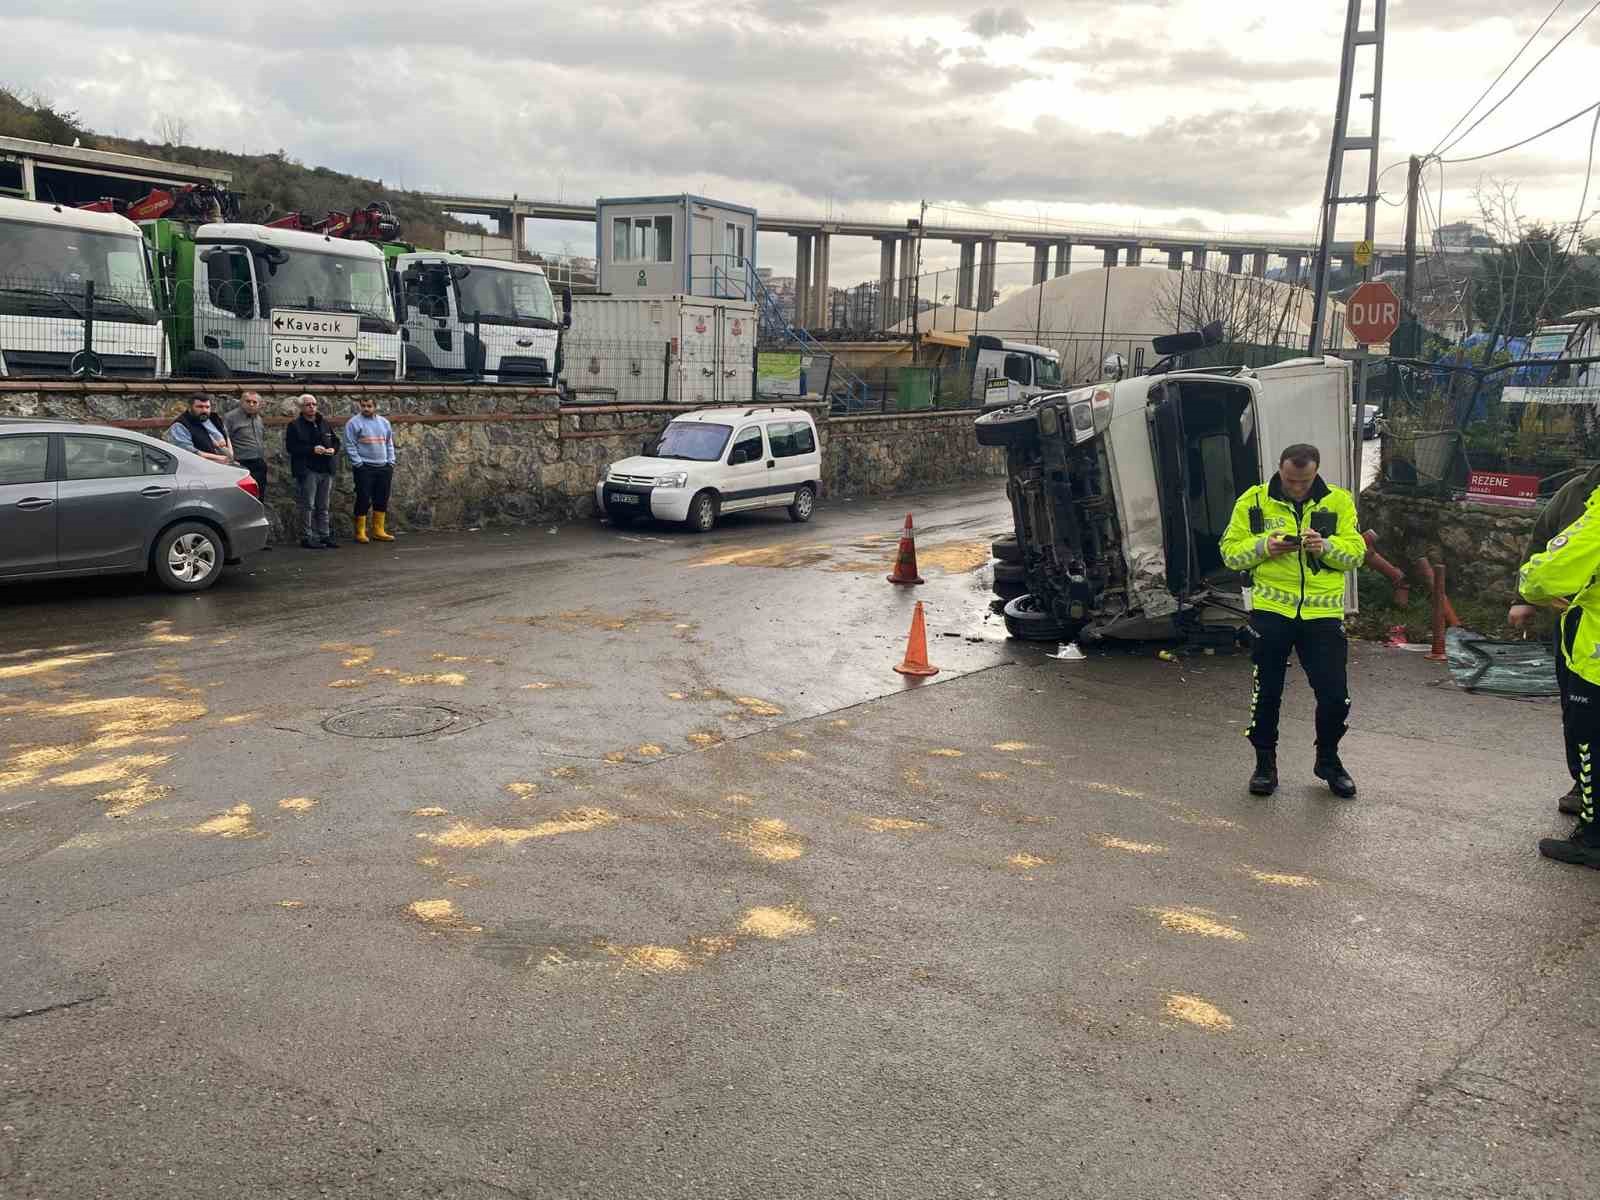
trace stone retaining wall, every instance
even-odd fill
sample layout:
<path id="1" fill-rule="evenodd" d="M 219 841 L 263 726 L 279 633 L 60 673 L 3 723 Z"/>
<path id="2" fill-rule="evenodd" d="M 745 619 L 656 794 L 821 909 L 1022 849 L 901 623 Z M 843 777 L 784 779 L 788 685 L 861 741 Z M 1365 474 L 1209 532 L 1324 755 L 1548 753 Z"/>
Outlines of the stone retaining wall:
<path id="1" fill-rule="evenodd" d="M 607 463 L 633 455 L 675 415 L 693 406 L 560 406 L 553 391 L 507 387 L 404 384 L 316 385 L 323 412 L 338 423 L 355 410 L 360 395 L 372 395 L 395 428 L 397 459 L 390 523 L 401 529 L 440 529 L 575 519 L 594 515 L 593 486 Z M 885 495 L 1004 475 L 1004 454 L 976 445 L 972 412 L 932 412 L 828 419 L 826 405 L 809 403 L 820 431 L 825 496 Z M 281 451 L 281 429 L 295 414 L 303 385 L 226 383 L 25 383 L 0 380 L 0 416 L 55 417 L 131 427 L 157 437 L 196 392 L 210 394 L 223 412 L 233 407 L 241 390 L 260 391 L 272 454 L 268 502 L 281 521 L 291 521 L 293 505 L 287 463 Z M 348 534 L 353 495 L 350 470 L 336 471 L 333 506 L 336 528 Z"/>
<path id="2" fill-rule="evenodd" d="M 1515 592 L 1515 579 L 1539 510 L 1452 502 L 1369 490 L 1360 497 L 1361 528 L 1376 531 L 1378 551 L 1411 576 L 1411 563 L 1424 555 L 1447 566 L 1447 589 L 1452 598 L 1476 597 L 1493 603 L 1510 602 Z"/>

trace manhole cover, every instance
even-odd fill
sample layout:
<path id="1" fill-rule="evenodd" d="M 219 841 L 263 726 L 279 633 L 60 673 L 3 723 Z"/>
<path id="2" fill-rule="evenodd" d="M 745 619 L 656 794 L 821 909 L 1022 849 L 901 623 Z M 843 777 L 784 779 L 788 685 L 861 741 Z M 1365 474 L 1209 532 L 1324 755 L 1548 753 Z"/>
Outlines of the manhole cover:
<path id="1" fill-rule="evenodd" d="M 323 722 L 323 728 L 332 733 L 355 738 L 398 738 L 419 737 L 446 729 L 458 722 L 458 713 L 439 705 L 382 705 L 336 714 Z"/>

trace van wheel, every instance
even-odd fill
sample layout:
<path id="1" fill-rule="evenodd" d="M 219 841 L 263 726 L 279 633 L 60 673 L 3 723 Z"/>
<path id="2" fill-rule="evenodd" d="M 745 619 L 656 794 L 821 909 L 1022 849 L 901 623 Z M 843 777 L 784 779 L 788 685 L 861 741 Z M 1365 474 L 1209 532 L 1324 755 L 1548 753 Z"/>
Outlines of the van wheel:
<path id="1" fill-rule="evenodd" d="M 698 533 L 707 533 L 715 527 L 718 517 L 718 505 L 716 496 L 711 492 L 705 491 L 698 494 L 691 503 L 686 522 L 691 531 Z"/>
<path id="2" fill-rule="evenodd" d="M 796 492 L 794 500 L 787 510 L 791 520 L 797 523 L 803 523 L 810 520 L 814 512 L 815 492 L 811 485 L 805 483 Z"/>
<path id="3" fill-rule="evenodd" d="M 221 575 L 224 558 L 224 549 L 220 536 L 208 526 L 193 522 L 179 523 L 165 532 L 157 541 L 153 557 L 154 573 L 161 584 L 169 590 L 179 592 L 196 592 L 211 587 Z"/>

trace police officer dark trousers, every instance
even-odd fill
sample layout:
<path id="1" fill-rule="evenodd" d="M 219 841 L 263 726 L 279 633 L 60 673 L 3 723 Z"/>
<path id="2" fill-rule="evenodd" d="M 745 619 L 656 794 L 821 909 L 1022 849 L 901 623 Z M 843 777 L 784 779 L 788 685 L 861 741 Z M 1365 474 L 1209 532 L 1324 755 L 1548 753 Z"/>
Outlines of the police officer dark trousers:
<path id="1" fill-rule="evenodd" d="M 1248 784 L 1252 795 L 1272 795 L 1278 783 L 1276 754 L 1282 693 L 1290 654 L 1296 654 L 1316 697 L 1314 774 L 1343 799 L 1356 795 L 1356 785 L 1339 758 L 1338 746 L 1345 732 L 1350 703 L 1347 676 L 1347 644 L 1342 623 L 1347 574 L 1360 566 L 1366 551 L 1350 494 L 1320 479 L 1320 452 L 1311 445 L 1294 445 L 1283 451 L 1278 470 L 1268 483 L 1248 489 L 1238 500 L 1220 547 L 1227 566 L 1252 576 L 1253 691 L 1247 736 L 1256 751 L 1256 766 Z"/>
<path id="2" fill-rule="evenodd" d="M 1569 757 L 1577 766 L 1579 800 L 1576 826 L 1566 838 L 1542 838 L 1537 845 L 1542 855 L 1560 861 L 1600 869 L 1600 823 L 1596 823 L 1594 758 L 1600 751 L 1600 488 L 1591 493 L 1583 515 L 1549 540 L 1546 547 L 1523 564 L 1519 573 L 1519 594 L 1534 605 L 1548 605 L 1560 610 L 1560 648 L 1566 668 L 1566 702 L 1563 707 L 1563 729 Z"/>

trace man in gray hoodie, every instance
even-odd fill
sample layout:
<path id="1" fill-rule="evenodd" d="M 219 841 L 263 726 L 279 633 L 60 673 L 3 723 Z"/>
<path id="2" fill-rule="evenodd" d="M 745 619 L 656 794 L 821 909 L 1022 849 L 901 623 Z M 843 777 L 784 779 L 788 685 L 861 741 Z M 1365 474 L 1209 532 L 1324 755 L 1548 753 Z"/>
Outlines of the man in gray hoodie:
<path id="1" fill-rule="evenodd" d="M 377 414 L 376 399 L 364 395 L 359 402 L 359 412 L 346 422 L 343 433 L 345 450 L 353 468 L 356 494 L 354 512 L 355 542 L 368 543 L 368 512 L 372 514 L 371 538 L 380 541 L 394 541 L 386 528 L 386 517 L 395 460 L 393 432 L 389 420 Z"/>

